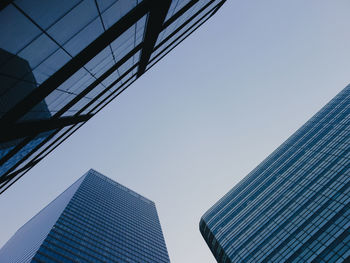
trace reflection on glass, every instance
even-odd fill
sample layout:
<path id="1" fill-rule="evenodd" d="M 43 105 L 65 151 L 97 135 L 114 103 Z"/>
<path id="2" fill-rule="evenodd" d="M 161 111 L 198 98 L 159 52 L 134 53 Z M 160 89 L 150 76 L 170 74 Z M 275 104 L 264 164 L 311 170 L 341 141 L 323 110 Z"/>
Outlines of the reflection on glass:
<path id="1" fill-rule="evenodd" d="M 0 67 L 0 117 L 10 110 L 37 87 L 36 81 L 34 76 L 27 61 L 20 57 L 12 54 L 0 48 L 0 63 L 7 66 Z M 25 120 L 29 121 L 30 120 L 47 119 L 52 117 L 45 101 L 42 101 L 36 105 L 30 113 L 26 115 Z M 6 142 L 0 144 L 0 149 L 7 149 L 17 144 L 21 140 L 19 139 Z"/>

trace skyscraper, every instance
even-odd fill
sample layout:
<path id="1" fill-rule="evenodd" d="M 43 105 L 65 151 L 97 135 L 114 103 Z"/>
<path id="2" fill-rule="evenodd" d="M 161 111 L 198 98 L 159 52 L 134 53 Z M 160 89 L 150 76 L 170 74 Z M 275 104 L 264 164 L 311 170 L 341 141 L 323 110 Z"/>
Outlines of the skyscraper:
<path id="1" fill-rule="evenodd" d="M 0 250 L 0 262 L 12 263 L 37 262 L 116 262 L 120 263 L 127 262 L 170 262 L 154 202 L 149 200 L 93 170 L 90 170 L 17 231 L 14 235 Z"/>
<path id="2" fill-rule="evenodd" d="M 318 112 L 249 174 L 203 215 L 200 222 L 200 230 L 205 240 L 218 262 L 341 262 L 350 257 L 350 118 L 350 84 Z"/>
<path id="3" fill-rule="evenodd" d="M 226 0 L 98 0 L 72 0 L 68 1 L 56 0 L 45 1 L 29 0 L 10 0 L 0 2 L 0 78 L 2 85 L 0 89 L 0 167 L 0 193 L 4 191 L 112 100 L 120 94 L 139 77 L 148 70 L 213 15 L 214 15 Z M 19 61 L 23 66 L 13 66 Z"/>

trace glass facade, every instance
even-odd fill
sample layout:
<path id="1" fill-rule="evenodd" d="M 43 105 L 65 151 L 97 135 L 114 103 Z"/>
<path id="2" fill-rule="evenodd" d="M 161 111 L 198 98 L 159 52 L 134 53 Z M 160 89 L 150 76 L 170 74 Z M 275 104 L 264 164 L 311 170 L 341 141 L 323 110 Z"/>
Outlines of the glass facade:
<path id="1" fill-rule="evenodd" d="M 0 88 L 0 124 L 2 128 L 0 134 L 0 193 L 4 191 L 95 114 L 120 94 L 141 75 L 156 63 L 216 12 L 226 0 L 166 0 L 162 1 L 150 0 L 56 0 L 49 1 L 27 0 L 11 0 L 0 5 L 0 79 L 3 84 Z"/>
<path id="2" fill-rule="evenodd" d="M 350 84 L 317 113 L 249 174 L 202 216 L 200 223 L 200 230 L 205 240 L 218 262 L 343 262 L 350 259 L 350 116 Z"/>
<path id="3" fill-rule="evenodd" d="M 81 178 L 25 225 L 10 239 L 0 251 L 0 262 L 116 262 L 120 263 L 127 262 L 170 262 L 156 209 L 155 203 L 93 170 L 91 170 Z M 33 221 L 38 226 L 34 226 Z"/>

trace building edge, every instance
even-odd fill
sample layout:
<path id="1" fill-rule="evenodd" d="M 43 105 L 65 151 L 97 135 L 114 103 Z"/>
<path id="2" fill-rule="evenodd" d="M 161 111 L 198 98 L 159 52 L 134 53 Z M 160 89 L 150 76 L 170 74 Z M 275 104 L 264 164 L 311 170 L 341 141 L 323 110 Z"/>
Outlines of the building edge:
<path id="1" fill-rule="evenodd" d="M 201 234 L 211 251 L 217 262 L 222 263 L 231 263 L 231 262 L 225 251 L 221 246 L 219 242 L 216 239 L 214 235 L 211 231 L 202 217 L 200 220 L 199 225 L 199 229 Z"/>

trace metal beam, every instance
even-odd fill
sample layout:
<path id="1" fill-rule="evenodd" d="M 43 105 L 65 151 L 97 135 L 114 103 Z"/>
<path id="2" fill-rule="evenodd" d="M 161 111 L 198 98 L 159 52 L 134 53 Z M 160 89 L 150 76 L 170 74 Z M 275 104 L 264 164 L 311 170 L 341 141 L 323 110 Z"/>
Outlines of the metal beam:
<path id="1" fill-rule="evenodd" d="M 33 107 L 41 101 L 54 90 L 76 72 L 106 47 L 134 24 L 146 14 L 150 7 L 149 5 L 151 0 L 144 0 L 102 34 L 62 67 L 41 84 L 38 88 L 33 91 L 8 112 L 4 114 L 0 121 L 1 126 L 9 123 L 13 123 L 19 119 Z"/>
<path id="2" fill-rule="evenodd" d="M 100 77 L 95 81 L 91 84 L 83 91 L 71 101 L 55 114 L 54 117 L 56 117 L 60 116 L 67 110 L 75 104 L 84 96 L 94 88 L 104 79 L 114 71 L 123 63 L 139 50 L 141 48 L 141 44 L 138 45 L 124 57 L 108 70 Z M 175 20 L 191 7 L 196 3 L 199 1 L 197 0 L 192 0 L 182 8 L 171 18 L 166 22 L 166 26 L 164 25 L 163 24 L 163 28 L 175 21 Z M 28 142 L 33 138 L 27 137 L 27 139 L 21 143 L 6 156 L 0 160 L 0 164 L 5 162 L 19 150 Z M 157 2 L 153 1 L 153 6 L 156 6 Z"/>
<path id="3" fill-rule="evenodd" d="M 215 6 L 208 11 L 199 19 L 192 25 L 182 33 L 175 39 L 170 43 L 161 51 L 149 62 L 151 62 L 155 61 L 147 70 L 147 71 L 151 68 L 160 60 L 170 52 L 196 30 L 210 18 L 213 13 L 217 10 L 218 6 L 220 6 L 221 2 Z M 161 43 L 154 49 L 156 50 L 161 47 Z M 190 21 L 192 18 L 191 16 Z M 179 41 L 177 40 L 182 39 Z"/>
<path id="4" fill-rule="evenodd" d="M 44 87 L 45 82 L 30 94 L 23 100 L 12 109 L 11 108 L 11 112 L 7 112 L 0 121 L 0 125 L 4 125 L 5 126 L 12 122 L 13 118 L 18 115 L 24 115 L 31 107 L 35 105 L 34 100 L 36 101 L 44 99 L 53 89 L 53 85 L 50 89 Z M 111 74 L 119 67 L 140 50 L 142 44 L 139 44 L 132 50 L 127 54 L 95 81 L 91 84 L 83 91 L 54 115 L 54 117 L 60 116 L 67 110 L 75 104 L 84 96 L 94 88 L 101 82 Z M 118 32 L 127 30 L 128 28 L 124 25 L 119 22 L 122 20 L 123 23 L 129 22 L 131 25 L 137 22 L 137 20 L 131 21 L 133 17 L 138 16 L 142 17 L 142 14 L 148 12 L 149 3 L 147 2 L 150 0 L 145 0 L 143 5 L 139 4 L 136 8 L 138 10 L 131 15 L 131 12 L 126 15 L 112 26 L 108 31 L 109 33 L 111 29 Z M 4 164 L 7 161 L 19 151 L 36 136 L 30 136 L 21 142 L 5 156 L 0 159 L 0 165 Z M 95 45 L 97 50 L 98 46 L 96 42 L 102 35 L 81 52 L 74 58 L 63 67 L 65 67 L 73 62 L 81 57 L 82 52 L 90 47 L 89 50 L 93 50 Z M 51 78 L 54 83 L 57 77 L 56 72 L 47 80 L 48 82 Z M 113 35 L 113 38 L 116 38 L 121 34 L 117 35 Z M 99 52 L 95 52 L 94 56 Z M 104 35 L 108 32 L 106 31 L 103 35 Z M 37 94 L 39 89 L 39 95 Z M 42 93 L 48 93 L 44 95 Z M 61 68 L 59 71 L 63 70 Z"/>
<path id="5" fill-rule="evenodd" d="M 34 138 L 34 136 L 29 136 L 31 137 L 28 137 L 22 142 L 18 145 L 5 156 L 0 160 L 0 165 L 7 161 L 15 154 L 26 144 Z M 62 114 L 73 105 L 78 101 L 78 96 L 81 97 L 80 94 L 76 97 L 53 116 L 59 116 Z M 179 17 L 181 13 L 182 14 L 197 2 L 199 0 L 192 0 L 176 13 L 174 16 Z M 90 91 L 98 84 L 95 84 L 101 82 L 103 77 L 102 76 L 99 78 L 81 93 L 83 95 L 85 95 Z M 131 51 L 123 58 L 119 61 L 126 61 L 129 57 L 130 59 L 131 55 L 136 53 L 140 48 L 140 46 L 135 47 L 132 51 Z M 175 21 L 174 19 L 170 19 L 165 23 L 168 24 Z M 108 70 L 111 74 L 112 69 L 114 72 L 115 68 L 114 66 Z M 157 58 L 158 56 L 162 54 L 158 54 L 153 60 Z M 176 42 L 176 40 L 172 42 L 169 46 L 173 44 L 172 43 Z M 156 49 L 160 47 L 160 45 L 159 44 L 156 48 Z M 52 136 L 48 136 L 48 140 L 51 137 Z M 118 62 L 117 62 L 117 64 L 122 64 Z M 47 141 L 47 140 L 44 140 L 44 142 Z M 222 5 L 224 1 L 222 1 Z M 191 18 L 188 20 L 191 20 L 192 16 Z M 187 29 L 185 33 L 188 31 Z M 102 75 L 105 76 L 105 74 Z M 33 153 L 32 151 L 31 154 Z"/>
<path id="6" fill-rule="evenodd" d="M 97 79 L 85 89 L 75 97 L 68 103 L 57 112 L 52 116 L 54 117 L 58 117 L 65 113 L 65 112 L 75 104 L 82 98 L 86 95 L 111 74 L 119 67 L 129 59 L 140 50 L 142 45 L 140 44 L 139 44 L 132 50 L 122 58 L 115 64 L 109 68 L 106 72 Z M 4 164 L 7 161 L 19 151 L 36 136 L 30 136 L 26 138 L 26 139 L 22 141 L 13 149 L 5 156 L 0 159 L 0 165 Z"/>
<path id="7" fill-rule="evenodd" d="M 216 10 L 209 16 L 212 17 L 215 13 L 216 15 L 216 13 L 226 1 L 227 0 L 222 0 L 217 6 Z"/>
<path id="8" fill-rule="evenodd" d="M 159 43 L 154 49 L 155 50 L 156 50 L 160 47 L 170 39 L 182 29 L 194 19 L 211 5 L 211 4 L 215 2 L 215 0 L 211 0 L 199 10 L 183 23 L 170 34 Z M 206 13 L 203 17 L 208 14 Z"/>
<path id="9" fill-rule="evenodd" d="M 39 159 L 32 161 L 26 164 L 25 166 L 10 174 L 9 175 L 0 177 L 0 185 L 1 183 L 0 190 L 3 186 L 2 183 L 7 182 L 13 178 L 20 173 L 32 167 L 38 163 L 41 159 L 40 157 Z"/>
<path id="10" fill-rule="evenodd" d="M 0 143 L 6 142 L 17 139 L 29 136 L 32 136 L 40 133 L 62 128 L 68 126 L 72 125 L 89 120 L 93 115 L 89 114 L 88 115 L 68 116 L 59 118 L 41 119 L 43 120 L 26 121 L 18 123 L 6 125 L 0 131 Z"/>
<path id="11" fill-rule="evenodd" d="M 145 34 L 143 47 L 141 53 L 139 67 L 137 75 L 138 78 L 144 73 L 157 40 L 158 36 L 161 31 L 172 0 L 164 0 L 160 1 L 152 0 L 151 3 L 150 11 L 147 22 Z"/>
<path id="12" fill-rule="evenodd" d="M 139 44 L 134 48 L 127 54 L 116 63 L 112 66 L 98 78 L 91 84 L 81 92 L 68 103 L 57 112 L 54 116 L 60 116 L 75 104 L 86 95 L 91 91 L 99 84 L 119 68 L 123 64 L 140 50 L 143 44 Z"/>
<path id="13" fill-rule="evenodd" d="M 40 147 L 35 147 L 35 149 L 28 154 L 18 163 L 13 167 L 14 169 L 10 169 L 6 174 L 4 178 L 7 178 L 5 183 L 0 183 L 0 190 L 1 188 L 0 195 L 4 191 L 21 177 L 35 165 L 39 161 L 53 150 L 78 129 L 84 124 L 84 122 L 76 124 L 70 127 L 61 134 L 57 135 L 60 136 L 54 140 L 54 142 L 49 144 L 45 149 L 34 155 L 35 152 L 40 150 L 39 148 L 43 147 L 49 141 L 44 138 L 43 144 L 40 143 Z M 143 45 L 148 46 L 148 49 L 144 48 L 141 52 L 142 60 L 141 58 L 143 64 L 147 60 L 147 62 L 144 67 L 145 69 L 150 60 L 151 53 L 154 51 L 154 44 L 156 43 L 158 35 L 163 29 L 172 23 L 196 3 L 200 0 L 192 0 L 188 3 L 175 14 L 169 20 L 164 23 L 164 20 L 168 11 L 166 12 L 163 21 L 159 24 L 161 24 L 161 28 L 153 39 L 154 43 L 153 44 L 152 49 L 150 49 L 151 43 L 150 39 L 152 40 L 150 33 L 146 31 L 145 37 L 143 43 L 141 43 L 142 47 Z M 164 49 L 166 50 L 163 51 L 151 60 L 156 62 L 159 60 L 158 57 L 161 56 L 160 60 L 165 54 L 163 55 L 164 51 L 166 54 L 181 42 L 197 28 L 209 18 L 208 17 L 202 22 L 198 21 L 187 30 L 180 35 L 176 40 L 172 41 L 173 42 Z M 155 14 L 155 9 L 159 8 L 159 6 L 163 4 L 156 0 L 142 0 L 143 7 L 138 10 L 145 14 L 152 11 L 153 14 Z M 98 108 L 100 104 L 102 106 L 97 112 L 101 110 L 105 106 L 121 93 L 131 84 L 136 80 L 131 81 L 133 82 L 127 84 L 128 81 L 126 82 L 127 86 L 125 87 L 121 87 L 125 85 L 123 85 L 116 90 L 109 96 L 95 106 L 94 109 Z M 64 113 L 68 109 L 78 101 L 78 97 L 72 104 L 69 103 L 63 107 L 60 111 L 55 114 L 54 117 L 58 117 Z M 19 114 L 16 118 L 16 111 L 14 110 L 15 115 L 7 117 L 10 121 L 12 117 L 13 122 L 18 119 L 28 111 L 28 109 Z M 21 163 L 30 157 L 35 160 L 36 161 L 31 161 L 24 167 L 14 171 L 16 169 L 15 167 L 20 167 Z M 92 86 L 89 86 L 83 91 L 85 95 L 94 88 L 96 84 L 100 78 L 94 82 Z M 54 132 L 49 134 L 47 138 L 53 138 L 60 130 L 55 128 Z M 191 30 L 191 32 L 181 39 L 179 43 L 174 43 L 180 38 L 184 35 Z M 146 29 L 149 27 L 150 22 L 150 17 L 148 17 Z M 218 4 L 214 14 L 220 6 L 225 2 L 225 0 L 223 0 L 219 6 Z M 30 138 L 34 138 L 36 136 L 27 136 L 25 140 Z M 148 58 L 148 60 L 146 56 L 146 51 L 150 52 Z M 75 71 L 66 78 L 68 78 L 77 71 L 72 70 Z M 167 52 L 169 46 L 173 46 Z M 75 57 L 71 61 L 81 54 L 80 53 Z M 114 92 L 118 92 L 118 93 L 113 96 Z M 35 107 L 36 103 L 31 102 Z M 92 55 L 93 58 L 97 53 Z M 74 65 L 70 66 L 74 69 Z M 2 124 L 0 119 L 0 121 L 0 127 Z M 94 43 L 95 41 L 88 46 L 88 47 Z M 68 62 L 64 67 L 71 62 Z M 28 104 L 29 110 L 33 106 L 29 107 Z M 52 91 L 48 92 L 49 95 Z M 214 13 L 211 13 L 210 17 Z M 200 24 L 197 27 L 196 24 Z M 79 64 L 79 61 L 75 62 Z M 53 90 L 58 87 L 54 87 Z M 89 110 L 90 113 L 93 110 Z M 138 7 L 141 5 L 139 3 Z M 140 11 L 142 8 L 144 10 Z M 137 20 L 133 22 L 135 23 L 137 21 Z M 193 31 L 191 29 L 194 27 Z M 14 172 L 11 173 L 11 170 Z M 139 16 L 140 18 L 143 16 Z M 17 148 L 18 144 L 15 148 Z M 35 157 L 31 157 L 32 155 Z M 0 160 L 0 162 L 2 161 L 4 160 Z M 117 38 L 118 36 L 114 37 Z M 131 25 L 132 27 L 132 22 Z M 139 51 L 139 46 L 138 49 Z M 11 122 L 6 122 L 9 123 Z"/>
<path id="14" fill-rule="evenodd" d="M 104 94 L 118 82 L 122 79 L 134 69 L 137 65 L 136 63 L 134 66 L 133 66 L 128 70 L 120 76 L 120 77 L 107 87 L 91 101 L 76 113 L 75 116 L 78 116 L 87 108 Z M 58 130 L 57 130 L 50 134 L 38 145 L 23 157 L 22 156 L 21 162 L 25 161 L 27 159 L 33 154 L 40 148 L 48 142 L 60 131 Z M 11 152 L 2 159 L 0 161 L 0 165 L 7 161 L 10 158 L 21 149 L 24 145 L 30 142 L 36 136 L 32 136 L 34 135 L 26 137 L 23 141 L 23 145 L 21 145 L 22 143 L 21 141 L 19 144 L 21 147 L 14 152 L 11 151 Z M 62 137 L 67 133 L 73 128 L 76 126 L 74 125 L 75 126 L 71 127 L 66 131 L 62 134 L 53 142 L 43 150 L 35 157 L 33 158 L 38 158 L 38 157 L 41 153 L 46 151 L 50 146 L 54 144 Z M 7 171 L 4 175 L 8 174 L 21 164 L 18 162 Z M 92 109 L 89 112 L 89 114 L 97 107 L 101 104 L 108 98 L 111 96 L 109 96 L 106 98 L 97 105 Z M 130 80 L 133 76 L 129 79 L 117 89 L 110 94 L 112 95 L 116 92 L 126 83 Z M 17 148 L 18 144 L 15 148 L 16 149 Z"/>
<path id="15" fill-rule="evenodd" d="M 176 13 L 163 24 L 162 30 L 163 30 L 167 27 L 172 23 L 175 21 L 189 9 L 199 1 L 200 0 L 191 0 Z"/>

